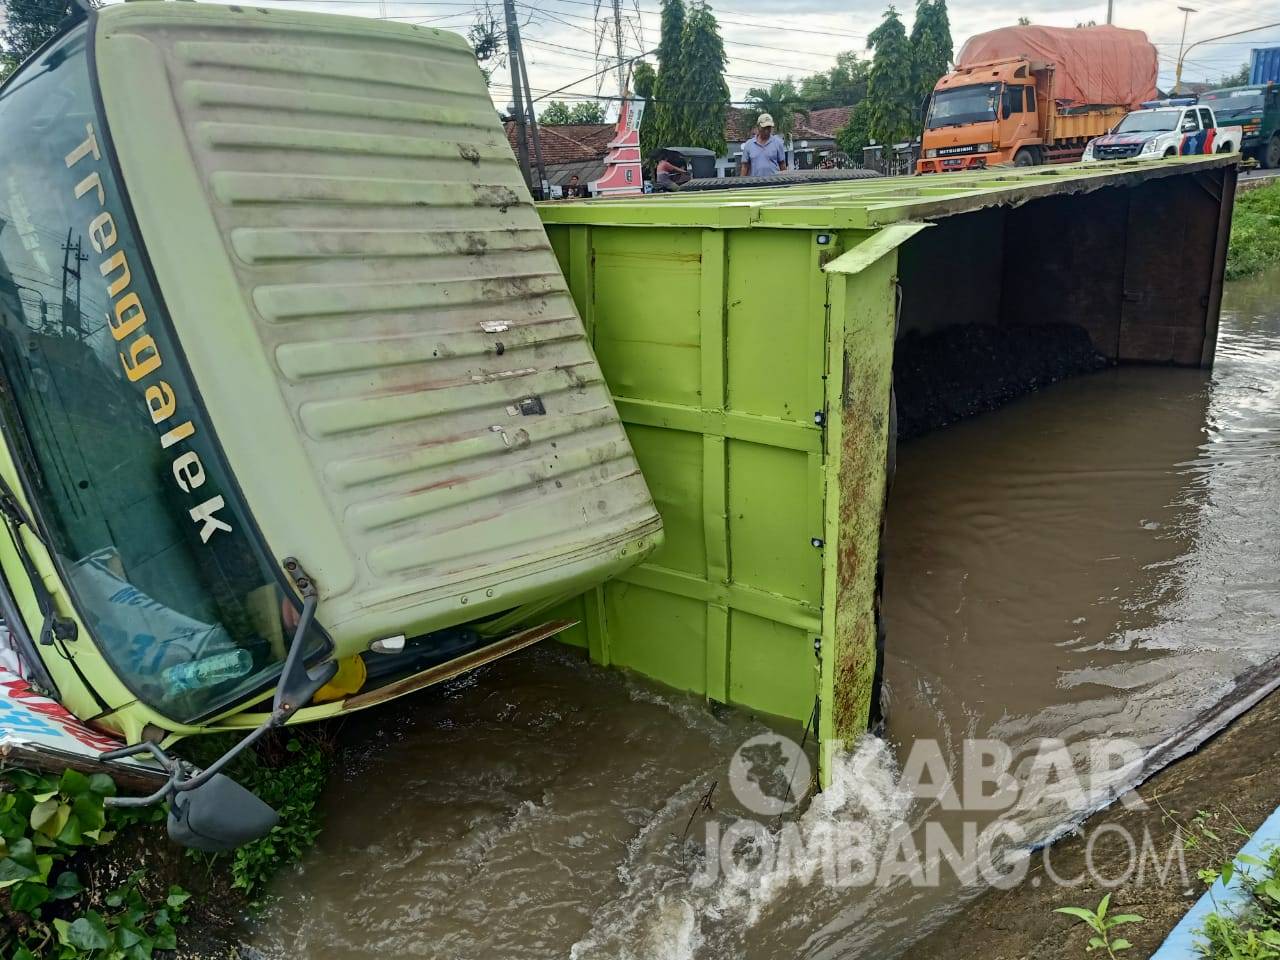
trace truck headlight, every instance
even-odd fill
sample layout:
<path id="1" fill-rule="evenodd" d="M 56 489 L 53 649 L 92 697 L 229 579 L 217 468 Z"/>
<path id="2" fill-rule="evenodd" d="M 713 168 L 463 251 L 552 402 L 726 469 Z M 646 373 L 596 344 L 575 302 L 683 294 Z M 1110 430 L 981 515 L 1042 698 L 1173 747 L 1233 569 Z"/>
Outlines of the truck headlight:
<path id="1" fill-rule="evenodd" d="M 937 149 L 932 148 L 925 151 L 925 157 L 928 159 L 933 159 L 937 157 L 938 153 Z"/>
<path id="2" fill-rule="evenodd" d="M 989 142 L 977 145 L 974 152 L 979 153 L 985 153 L 992 152 L 993 148 L 993 144 Z"/>
<path id="3" fill-rule="evenodd" d="M 1157 153 L 1158 143 L 1158 138 L 1153 138 L 1144 143 L 1139 155 L 1152 154 Z"/>

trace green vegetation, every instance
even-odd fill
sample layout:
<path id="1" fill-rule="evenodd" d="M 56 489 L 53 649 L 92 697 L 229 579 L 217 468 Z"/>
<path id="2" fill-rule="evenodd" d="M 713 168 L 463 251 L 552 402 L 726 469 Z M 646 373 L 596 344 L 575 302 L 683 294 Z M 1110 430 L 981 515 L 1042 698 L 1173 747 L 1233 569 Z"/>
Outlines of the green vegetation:
<path id="1" fill-rule="evenodd" d="M 856 106 L 847 125 L 838 132 L 836 138 L 841 150 L 856 161 L 864 148 L 874 142 L 893 144 L 909 139 L 917 133 L 921 123 L 921 105 L 940 77 L 945 74 L 954 55 L 946 0 L 917 0 L 916 13 L 909 40 L 896 10 L 892 5 L 886 10 L 883 21 L 868 37 L 868 47 L 874 51 L 871 63 L 863 72 L 865 95 L 844 102 Z M 806 90 L 806 82 L 801 82 L 801 91 Z"/>
<path id="2" fill-rule="evenodd" d="M 0 775 L 0 909 L 7 922 L 0 926 L 0 955 L 18 960 L 94 958 L 98 960 L 146 960 L 155 951 L 176 948 L 176 927 L 184 921 L 184 906 L 190 895 L 174 884 L 160 890 L 144 870 L 132 870 L 124 884 L 105 893 L 82 881 L 77 865 L 91 849 L 112 843 L 117 833 L 164 814 L 158 810 L 140 812 L 104 809 L 104 799 L 117 791 L 111 778 L 102 773 L 90 776 L 68 769 L 58 779 L 19 769 L 4 769 Z"/>
<path id="3" fill-rule="evenodd" d="M 1132 944 L 1125 938 L 1111 935 L 1116 928 L 1123 925 L 1144 922 L 1144 918 L 1135 914 L 1120 914 L 1108 915 L 1111 894 L 1107 893 L 1094 909 L 1071 906 L 1056 908 L 1055 912 L 1071 916 L 1088 926 L 1094 935 L 1090 938 L 1086 947 L 1086 952 L 1104 950 L 1109 958 L 1116 960 L 1119 953 L 1130 948 Z"/>
<path id="4" fill-rule="evenodd" d="M 331 765 L 332 745 L 320 731 L 286 737 L 269 737 L 234 762 L 228 772 L 280 812 L 280 822 L 268 836 L 228 854 L 210 855 L 191 852 L 184 858 L 162 838 L 163 808 L 129 809 L 105 807 L 103 799 L 116 793 L 115 783 L 105 773 L 88 776 L 69 770 L 57 778 L 20 769 L 0 769 L 0 957 L 15 960 L 149 960 L 154 951 L 176 949 L 178 926 L 195 916 L 225 918 L 263 902 L 268 882 L 281 868 L 302 858 L 322 829 L 318 802 Z M 209 762 L 226 747 L 225 737 L 208 737 L 186 744 L 185 756 L 196 764 Z M 193 898 L 186 886 L 202 887 L 203 893 Z M 150 869 L 135 869 L 144 860 Z"/>
<path id="5" fill-rule="evenodd" d="M 1216 909 L 1196 932 L 1199 951 L 1208 960 L 1280 960 L 1280 848 L 1267 847 L 1264 858 L 1236 852 L 1251 835 L 1231 810 L 1223 806 L 1213 811 L 1200 810 L 1185 824 L 1166 811 L 1164 817 L 1175 825 L 1184 850 L 1195 855 L 1201 865 L 1196 872 L 1198 878 L 1209 888 L 1220 878 L 1225 885 L 1236 881 L 1247 896 L 1243 905 L 1236 910 L 1215 903 Z"/>
<path id="6" fill-rule="evenodd" d="M 1239 194 L 1235 203 L 1226 270 L 1228 280 L 1254 275 L 1273 263 L 1280 262 L 1280 182 Z"/>
<path id="7" fill-rule="evenodd" d="M 6 17 L 3 27 L 0 31 L 0 82 L 56 31 L 57 27 L 71 10 L 71 4 L 65 0 L 6 0 L 4 5 Z"/>
<path id="8" fill-rule="evenodd" d="M 919 104 L 931 93 L 938 79 L 948 71 L 954 53 L 947 8 L 945 0 L 917 0 L 916 13 L 910 36 L 912 63 L 912 77 L 917 123 L 922 119 L 918 113 Z"/>
<path id="9" fill-rule="evenodd" d="M 597 124 L 604 123 L 604 110 L 600 103 L 593 101 L 581 101 L 571 107 L 563 101 L 556 100 L 549 103 L 539 116 L 539 122 L 545 125 L 578 124 Z"/>
<path id="10" fill-rule="evenodd" d="M 886 11 L 881 22 L 868 36 L 868 46 L 875 49 L 868 84 L 868 127 L 871 138 L 881 143 L 893 144 L 910 138 L 914 131 L 912 103 L 914 94 L 912 53 L 903 24 L 895 8 L 891 5 Z"/>
<path id="11" fill-rule="evenodd" d="M 798 82 L 799 95 L 810 110 L 855 105 L 865 99 L 870 61 L 860 58 L 852 51 L 844 51 L 836 55 L 836 65 L 826 71 L 805 76 Z"/>
<path id="12" fill-rule="evenodd" d="M 748 90 L 746 97 L 752 113 L 767 112 L 772 115 L 776 123 L 775 132 L 785 140 L 789 139 L 793 134 L 797 118 L 807 118 L 809 114 L 805 101 L 800 95 L 793 81 L 788 79 L 770 84 L 768 87 L 755 87 Z"/>
<path id="13" fill-rule="evenodd" d="M 242 892 L 249 904 L 261 903 L 268 883 L 280 869 L 300 859 L 312 847 L 323 826 L 319 803 L 331 766 L 333 747 L 321 728 L 291 731 L 287 739 L 268 736 L 255 749 L 240 755 L 225 772 L 278 811 L 279 821 L 268 836 L 243 846 L 232 853 L 212 856 L 192 852 L 191 857 L 204 862 L 210 870 L 229 869 L 232 888 Z M 216 736 L 196 739 L 186 746 L 185 756 L 198 765 L 207 765 L 230 745 L 231 737 Z"/>

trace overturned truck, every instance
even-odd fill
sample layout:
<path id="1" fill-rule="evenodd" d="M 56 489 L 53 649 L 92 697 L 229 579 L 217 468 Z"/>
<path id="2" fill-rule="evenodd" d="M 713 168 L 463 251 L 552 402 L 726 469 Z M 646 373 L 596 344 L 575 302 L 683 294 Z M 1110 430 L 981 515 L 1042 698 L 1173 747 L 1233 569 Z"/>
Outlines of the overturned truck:
<path id="1" fill-rule="evenodd" d="M 609 662 L 713 699 L 816 725 L 827 753 L 871 722 L 877 682 L 880 526 L 895 431 L 891 382 L 896 335 L 957 323 L 1009 329 L 1048 321 L 1085 329 L 1093 348 L 1114 361 L 1210 363 L 1235 169 L 1226 158 L 899 181 L 885 180 L 546 207 L 539 221 L 466 42 L 431 28 L 280 10 L 173 2 L 86 7 L 0 87 L 0 479 L 3 663 L 16 663 L 26 682 L 161 771 L 164 785 L 136 802 L 170 801 L 172 834 L 206 850 L 233 845 L 268 828 L 273 818 L 218 773 L 229 757 L 269 729 L 381 704 L 558 633 Z M 220 761 L 195 772 L 166 750 L 181 736 L 238 729 L 245 738 Z"/>
<path id="2" fill-rule="evenodd" d="M 665 544 L 642 563 L 585 596 L 571 610 L 580 625 L 566 635 L 599 662 L 625 666 L 710 698 L 816 725 L 827 773 L 831 752 L 874 722 L 883 639 L 879 613 L 882 524 L 899 422 L 915 434 L 987 408 L 1061 377 L 1111 363 L 1211 366 L 1236 177 L 1236 157 L 1215 157 L 961 174 L 543 207 L 540 211 L 665 524 Z M 950 403 L 938 401 L 944 381 L 952 381 Z"/>

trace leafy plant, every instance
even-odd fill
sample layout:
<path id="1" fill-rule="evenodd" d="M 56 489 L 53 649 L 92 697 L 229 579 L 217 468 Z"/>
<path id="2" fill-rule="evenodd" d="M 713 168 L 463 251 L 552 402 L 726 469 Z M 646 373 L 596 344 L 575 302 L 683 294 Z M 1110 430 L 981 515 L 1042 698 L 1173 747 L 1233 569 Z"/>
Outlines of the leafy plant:
<path id="1" fill-rule="evenodd" d="M 323 733 L 313 730 L 290 735 L 287 739 L 265 738 L 255 750 L 241 755 L 226 772 L 279 812 L 279 822 L 266 837 L 243 846 L 231 853 L 212 856 L 191 851 L 190 855 L 205 862 L 211 869 L 219 863 L 229 863 L 233 887 L 243 891 L 250 902 L 259 902 L 272 878 L 283 867 L 300 859 L 314 844 L 323 826 L 319 801 L 329 773 L 332 745 Z M 207 757 L 217 756 L 225 746 L 220 737 L 207 737 L 187 744 L 186 758 L 200 766 Z"/>
<path id="2" fill-rule="evenodd" d="M 1097 950 L 1105 950 L 1108 957 L 1116 959 L 1117 953 L 1131 948 L 1132 944 L 1125 937 L 1112 937 L 1112 932 L 1117 927 L 1128 924 L 1144 922 L 1144 918 L 1135 914 L 1122 914 L 1108 915 L 1111 895 L 1110 892 L 1102 897 L 1097 907 L 1091 910 L 1083 907 L 1069 906 L 1056 908 L 1055 912 L 1071 916 L 1086 924 L 1094 934 L 1088 941 L 1086 952 Z"/>
<path id="3" fill-rule="evenodd" d="M 0 890 L 7 891 L 12 910 L 30 915 L 49 900 L 66 899 L 80 893 L 79 882 L 73 872 L 64 871 L 50 881 L 54 865 L 81 847 L 110 842 L 115 832 L 107 830 L 103 799 L 115 793 L 115 783 L 105 774 L 86 775 L 69 769 L 57 780 L 16 768 L 0 773 L 0 781 L 9 787 L 0 795 Z"/>
<path id="4" fill-rule="evenodd" d="M 156 907 L 148 906 L 142 894 L 143 871 L 134 872 L 124 886 L 96 902 L 74 869 L 57 867 L 87 849 L 110 843 L 120 827 L 156 816 L 156 811 L 108 816 L 103 800 L 117 791 L 111 777 L 100 773 L 88 776 L 68 769 L 58 779 L 20 769 L 0 770 L 0 907 L 12 922 L 0 928 L 0 954 L 19 960 L 54 958 L 58 960 L 149 960 L 154 949 L 173 949 L 176 945 L 175 925 L 182 921 L 182 908 L 189 895 L 177 887 L 170 887 L 163 903 Z"/>
<path id="5" fill-rule="evenodd" d="M 1240 884 L 1248 898 L 1243 907 L 1234 913 L 1220 907 L 1207 917 L 1198 933 L 1203 939 L 1199 945 L 1204 956 L 1216 960 L 1280 960 L 1280 848 L 1268 847 L 1265 858 L 1240 853 L 1226 863 L 1218 873 L 1226 885 L 1239 873 Z"/>

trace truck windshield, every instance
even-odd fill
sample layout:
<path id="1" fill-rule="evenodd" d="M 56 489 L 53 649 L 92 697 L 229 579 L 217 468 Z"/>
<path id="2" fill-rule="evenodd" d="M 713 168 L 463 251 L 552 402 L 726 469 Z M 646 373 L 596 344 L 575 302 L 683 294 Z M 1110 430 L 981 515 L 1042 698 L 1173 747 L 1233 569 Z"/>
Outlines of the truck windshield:
<path id="1" fill-rule="evenodd" d="M 1181 116 L 1181 111 L 1173 110 L 1171 111 L 1144 111 L 1130 114 L 1123 118 L 1113 131 L 1115 133 L 1163 132 L 1173 131 L 1176 127 Z"/>
<path id="2" fill-rule="evenodd" d="M 1000 100 L 1001 83 L 965 86 L 935 92 L 932 98 L 927 121 L 928 129 L 994 120 Z"/>
<path id="3" fill-rule="evenodd" d="M 279 671 L 295 601 L 278 586 L 275 564 L 263 552 L 218 451 L 156 290 L 152 287 L 140 238 L 133 235 L 124 198 L 111 166 L 107 138 L 93 98 L 86 52 L 88 27 L 83 23 L 29 62 L 0 89 L 0 425 L 75 606 L 107 661 L 133 693 L 172 720 L 188 722 L 209 716 L 258 691 Z"/>
<path id="4" fill-rule="evenodd" d="M 1262 89 L 1256 88 L 1241 88 L 1243 89 L 1215 91 L 1201 95 L 1200 102 L 1210 105 L 1218 115 L 1232 115 L 1245 112 L 1262 111 L 1264 106 Z"/>

